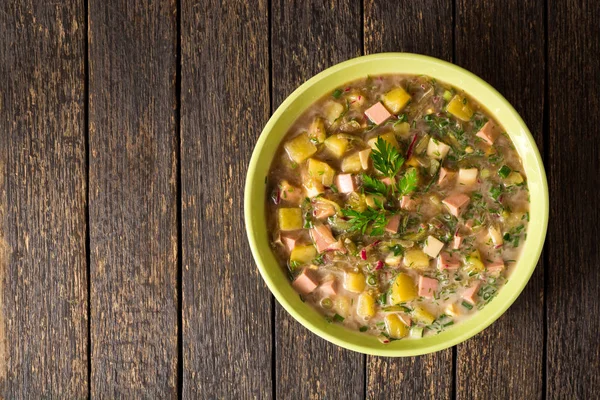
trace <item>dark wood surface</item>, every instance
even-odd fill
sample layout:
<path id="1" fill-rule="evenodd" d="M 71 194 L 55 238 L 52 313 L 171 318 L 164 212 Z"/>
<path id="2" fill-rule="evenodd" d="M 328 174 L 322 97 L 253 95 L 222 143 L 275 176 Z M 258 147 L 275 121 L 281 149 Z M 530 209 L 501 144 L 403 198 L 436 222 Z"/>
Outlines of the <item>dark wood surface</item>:
<path id="1" fill-rule="evenodd" d="M 597 192 L 600 185 L 600 55 L 599 1 L 512 0 L 304 1 L 75 0 L 48 2 L 10 0 L 0 4 L 0 352 L 0 398 L 239 398 L 326 399 L 435 398 L 592 399 L 600 397 L 600 246 L 597 241 L 600 213 Z M 401 359 L 369 357 L 332 346 L 298 324 L 273 300 L 254 265 L 245 236 L 242 203 L 246 169 L 254 145 L 271 112 L 302 82 L 331 65 L 358 55 L 389 51 L 411 51 L 446 59 L 473 71 L 498 89 L 522 115 L 533 134 L 544 159 L 550 187 L 550 225 L 544 253 L 525 291 L 503 317 L 475 338 L 446 351 L 420 357 Z"/>

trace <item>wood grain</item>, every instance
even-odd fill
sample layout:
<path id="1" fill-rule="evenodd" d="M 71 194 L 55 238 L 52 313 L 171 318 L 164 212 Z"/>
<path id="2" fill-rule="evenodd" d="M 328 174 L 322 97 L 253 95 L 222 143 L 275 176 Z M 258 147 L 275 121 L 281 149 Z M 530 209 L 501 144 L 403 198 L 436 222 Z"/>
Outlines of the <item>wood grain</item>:
<path id="1" fill-rule="evenodd" d="M 430 55 L 452 61 L 452 36 L 453 18 L 451 2 L 442 0 L 397 2 L 365 0 L 364 18 L 365 31 L 364 36 L 366 53 L 391 52 L 412 52 Z M 444 351 L 419 357 L 407 358 L 383 358 L 368 356 L 366 365 L 367 387 L 367 399 L 377 399 L 389 396 L 393 398 L 434 398 L 439 399 L 451 397 L 454 376 L 453 361 L 453 350 L 449 349 Z"/>
<path id="2" fill-rule="evenodd" d="M 549 157 L 550 213 L 549 233 L 546 250 L 548 254 L 547 323 L 547 397 L 551 399 L 591 399 L 600 396 L 600 337 L 597 330 L 600 325 L 599 274 L 600 252 L 596 233 L 600 224 L 597 189 L 600 185 L 600 129 L 600 100 L 597 93 L 600 86 L 600 69 L 598 64 L 600 29 L 597 18 L 600 14 L 600 1 L 548 1 L 548 67 L 549 75 L 548 90 L 549 106 L 548 153 Z"/>
<path id="3" fill-rule="evenodd" d="M 149 2 L 141 0 L 90 0 L 89 5 L 89 126 L 90 143 L 89 176 L 91 312 L 91 396 L 101 398 L 177 398 L 177 228 L 176 89 L 176 2 L 172 0 Z"/>
<path id="4" fill-rule="evenodd" d="M 181 161 L 183 276 L 183 351 L 184 355 L 183 398 L 268 398 L 272 396 L 271 364 L 271 309 L 269 293 L 259 275 L 247 243 L 243 214 L 243 191 L 248 162 L 254 145 L 269 114 L 268 10 L 266 1 L 251 2 L 230 1 L 225 8 L 220 1 L 182 1 L 182 38 Z"/>
<path id="5" fill-rule="evenodd" d="M 351 1 L 324 2 L 318 1 L 299 1 L 295 2 L 273 2 L 272 7 L 272 95 L 273 110 L 299 85 L 317 73 L 336 63 L 361 55 L 362 49 L 360 3 Z M 343 349 L 327 342 L 308 331 L 290 316 L 280 305 L 276 304 L 275 312 L 276 370 L 276 397 L 287 399 L 311 399 L 332 398 L 356 399 L 364 397 L 364 356 Z"/>
<path id="6" fill-rule="evenodd" d="M 477 74 L 501 92 L 523 117 L 533 135 L 540 150 L 543 151 L 544 65 L 544 53 L 545 37 L 543 15 L 544 5 L 542 0 L 487 1 L 483 3 L 474 3 L 467 0 L 459 0 L 456 4 L 456 63 Z M 478 335 L 458 347 L 457 358 L 457 379 L 456 390 L 457 398 L 487 398 L 491 390 L 501 399 L 532 399 L 541 397 L 543 384 L 544 319 L 544 267 L 541 259 L 526 288 L 514 304 L 498 321 Z M 510 20 L 510 23 L 497 23 Z"/>
<path id="7" fill-rule="evenodd" d="M 67 398 L 81 398 L 87 396 L 87 281 L 85 240 L 86 236 L 85 125 L 84 69 L 85 45 L 85 14 L 83 1 L 71 0 L 58 5 L 31 1 L 3 2 L 0 6 L 0 76 L 0 262 L 0 398 L 13 399 L 62 397 Z"/>

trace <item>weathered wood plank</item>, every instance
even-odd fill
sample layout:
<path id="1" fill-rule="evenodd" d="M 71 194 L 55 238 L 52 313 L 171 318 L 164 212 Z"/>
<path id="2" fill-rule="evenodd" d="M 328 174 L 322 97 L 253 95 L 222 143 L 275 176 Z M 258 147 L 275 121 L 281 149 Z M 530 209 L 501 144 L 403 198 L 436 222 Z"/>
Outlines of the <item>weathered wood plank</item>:
<path id="1" fill-rule="evenodd" d="M 12 399 L 33 398 L 82 398 L 87 396 L 87 305 L 86 230 L 85 91 L 85 20 L 84 1 L 72 0 L 57 4 L 31 1 L 3 2 L 0 6 L 0 76 L 0 254 L 0 398 Z"/>
<path id="2" fill-rule="evenodd" d="M 457 5 L 455 61 L 459 64 L 477 74 L 501 92 L 523 117 L 535 138 L 539 149 L 543 151 L 544 63 L 544 46 L 545 38 L 543 16 L 543 0 L 487 1 L 483 3 L 474 3 L 467 0 L 458 0 Z M 502 399 L 531 399 L 541 397 L 543 382 L 544 320 L 544 281 L 543 264 L 541 259 L 535 272 L 525 290 L 505 315 L 482 333 L 458 347 L 457 358 L 457 398 L 486 398 L 492 392 Z"/>
<path id="3" fill-rule="evenodd" d="M 403 51 L 425 54 L 452 61 L 452 31 L 453 25 L 452 2 L 443 0 L 423 1 L 392 2 L 380 0 L 366 0 L 364 12 L 365 20 L 365 52 L 370 53 Z M 439 399 L 451 397 L 454 374 L 452 358 L 452 349 L 419 357 L 396 359 L 389 358 L 367 357 L 367 398 L 379 399 L 392 394 L 392 398 L 435 398 Z"/>
<path id="4" fill-rule="evenodd" d="M 597 241 L 597 231 L 600 224 L 600 210 L 597 198 L 597 189 L 600 185 L 600 99 L 597 92 L 600 85 L 600 69 L 598 65 L 600 50 L 600 26 L 597 18 L 600 14 L 600 2 L 591 0 L 577 1 L 548 1 L 548 78 L 549 118 L 548 139 L 550 202 L 550 219 L 548 240 L 547 329 L 547 397 L 551 399 L 585 399 L 598 398 L 600 391 L 600 337 L 597 330 L 600 325 L 600 302 L 598 296 L 600 284 L 600 248 Z"/>
<path id="5" fill-rule="evenodd" d="M 296 2 L 272 2 L 272 64 L 273 110 L 300 84 L 322 70 L 341 61 L 361 55 L 362 50 L 361 35 L 362 28 L 359 2 L 345 1 L 326 3 L 319 1 L 300 1 Z M 276 395 L 284 399 L 293 398 L 338 398 L 351 399 L 364 397 L 364 359 L 362 355 L 344 350 L 321 339 L 307 330 L 294 320 L 277 303 L 275 312 L 276 342 Z"/>
<path id="6" fill-rule="evenodd" d="M 91 392 L 93 398 L 177 398 L 177 233 L 176 84 L 176 0 L 164 0 L 153 2 L 138 0 L 90 0 L 89 5 L 89 128 L 90 141 L 89 178 L 91 312 Z"/>
<path id="7" fill-rule="evenodd" d="M 252 258 L 247 242 L 243 217 L 243 190 L 247 167 L 254 144 L 269 115 L 268 2 L 229 1 L 225 8 L 220 1 L 182 1 L 182 50 L 181 157 L 183 289 L 183 351 L 184 357 L 183 398 L 268 398 L 272 396 L 271 373 L 271 306 L 269 293 L 260 276 Z"/>

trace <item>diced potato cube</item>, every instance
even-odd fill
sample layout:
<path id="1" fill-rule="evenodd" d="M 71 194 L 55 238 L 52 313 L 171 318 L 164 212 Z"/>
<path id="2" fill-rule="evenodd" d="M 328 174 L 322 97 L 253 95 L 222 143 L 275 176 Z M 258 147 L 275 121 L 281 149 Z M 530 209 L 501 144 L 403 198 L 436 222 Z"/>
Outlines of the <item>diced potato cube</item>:
<path id="1" fill-rule="evenodd" d="M 360 161 L 361 163 L 362 169 L 366 170 L 369 168 L 369 164 L 370 154 L 372 150 L 370 149 L 366 149 L 359 152 L 358 151 Z"/>
<path id="2" fill-rule="evenodd" d="M 332 135 L 324 141 L 325 146 L 329 152 L 337 158 L 341 158 L 346 151 L 348 144 L 348 139 L 344 138 L 339 135 Z"/>
<path id="3" fill-rule="evenodd" d="M 461 168 L 460 170 L 459 168 L 458 179 L 458 184 L 467 186 L 475 184 L 477 181 L 478 170 L 477 168 L 473 168 L 465 169 Z"/>
<path id="4" fill-rule="evenodd" d="M 428 310 L 421 306 L 415 306 L 412 313 L 413 317 L 419 321 L 424 323 L 427 325 L 429 325 L 434 322 L 435 318 L 435 316 L 430 312 Z"/>
<path id="5" fill-rule="evenodd" d="M 386 198 L 380 195 L 366 195 L 365 197 L 365 201 L 367 205 L 368 206 L 376 209 L 381 208 L 384 204 L 386 200 Z"/>
<path id="6" fill-rule="evenodd" d="M 409 268 L 420 269 L 425 269 L 429 268 L 430 263 L 428 255 L 422 251 L 418 249 L 408 249 L 405 253 L 403 262 L 405 266 Z"/>
<path id="7" fill-rule="evenodd" d="M 340 117 L 344 110 L 344 106 L 340 103 L 333 101 L 329 101 L 331 102 L 326 103 L 323 108 L 325 113 L 325 118 L 331 126 L 334 122 Z"/>
<path id="8" fill-rule="evenodd" d="M 450 149 L 450 146 L 432 137 L 429 141 L 427 149 L 427 155 L 432 158 L 439 160 L 443 159 L 446 156 Z"/>
<path id="9" fill-rule="evenodd" d="M 449 304 L 446 308 L 445 310 L 445 314 L 455 317 L 459 315 L 460 313 L 459 307 L 455 304 Z"/>
<path id="10" fill-rule="evenodd" d="M 484 263 L 482 262 L 480 254 L 477 249 L 470 254 L 465 257 L 465 270 L 469 273 L 478 273 L 484 271 L 485 267 Z"/>
<path id="11" fill-rule="evenodd" d="M 421 338 L 423 335 L 423 327 L 415 326 L 415 325 L 411 327 L 410 332 L 410 337 L 413 338 Z"/>
<path id="12" fill-rule="evenodd" d="M 351 302 L 349 298 L 344 296 L 337 296 L 335 300 L 334 301 L 334 308 L 336 312 L 340 315 L 345 318 L 349 316 L 351 307 Z"/>
<path id="13" fill-rule="evenodd" d="M 366 283 L 365 276 L 360 272 L 346 272 L 344 276 L 344 285 L 345 289 L 351 292 L 356 293 L 361 293 L 365 289 Z"/>
<path id="14" fill-rule="evenodd" d="M 508 186 L 512 186 L 521 184 L 524 180 L 521 174 L 515 171 L 512 171 L 504 181 L 505 185 Z"/>
<path id="15" fill-rule="evenodd" d="M 482 169 L 480 173 L 481 178 L 483 179 L 487 179 L 490 175 L 490 170 L 488 169 Z"/>
<path id="16" fill-rule="evenodd" d="M 326 163 L 315 159 L 311 157 L 308 161 L 308 168 L 307 168 L 309 176 L 315 181 L 320 183 L 326 186 L 332 186 L 335 174 L 335 170 Z"/>
<path id="17" fill-rule="evenodd" d="M 349 104 L 351 108 L 359 108 L 363 106 L 365 102 L 365 98 L 360 91 L 355 90 L 355 91 L 350 92 L 347 97 Z"/>
<path id="18" fill-rule="evenodd" d="M 417 297 L 417 288 L 414 281 L 408 274 L 404 273 L 399 273 L 395 278 L 391 286 L 389 300 L 392 305 L 410 301 Z"/>
<path id="19" fill-rule="evenodd" d="M 278 221 L 279 227 L 281 231 L 290 231 L 304 228 L 303 227 L 303 223 L 302 210 L 299 208 L 278 208 Z"/>
<path id="20" fill-rule="evenodd" d="M 399 266 L 402 261 L 402 255 L 398 254 L 399 255 L 396 255 L 392 252 L 388 254 L 388 255 L 385 259 L 385 261 L 386 265 L 393 266 Z"/>
<path id="21" fill-rule="evenodd" d="M 388 110 L 393 114 L 398 114 L 407 104 L 411 100 L 411 96 L 401 87 L 393 89 L 382 96 L 382 101 Z"/>
<path id="22" fill-rule="evenodd" d="M 303 184 L 306 194 L 307 197 L 312 198 L 317 196 L 325 191 L 324 187 L 322 183 L 310 177 L 309 177 L 304 180 Z"/>
<path id="23" fill-rule="evenodd" d="M 357 307 L 356 311 L 358 315 L 364 319 L 368 319 L 375 315 L 375 300 L 368 292 L 363 292 L 358 296 Z"/>
<path id="24" fill-rule="evenodd" d="M 503 244 L 503 237 L 502 233 L 498 227 L 494 226 L 490 226 L 488 229 L 488 233 L 492 241 L 495 246 L 499 246 Z"/>
<path id="25" fill-rule="evenodd" d="M 400 136 L 401 137 L 406 137 L 410 132 L 410 124 L 407 122 L 401 122 L 403 123 L 394 124 L 393 127 L 394 132 Z"/>
<path id="26" fill-rule="evenodd" d="M 447 106 L 447 111 L 453 115 L 457 118 L 463 121 L 469 121 L 473 115 L 473 111 L 466 97 L 456 94 L 450 101 Z"/>
<path id="27" fill-rule="evenodd" d="M 291 160 L 299 164 L 317 152 L 317 148 L 310 140 L 310 139 L 306 133 L 302 133 L 284 144 L 284 148 Z"/>
<path id="28" fill-rule="evenodd" d="M 395 339 L 399 339 L 403 338 L 407 336 L 409 332 L 409 328 L 401 321 L 397 314 L 387 314 L 384 319 L 387 332 L 390 337 Z"/>
<path id="29" fill-rule="evenodd" d="M 421 163 L 419 161 L 418 157 L 414 156 L 411 156 L 405 163 L 406 166 L 415 167 L 420 167 L 421 165 Z"/>
<path id="30" fill-rule="evenodd" d="M 291 251 L 290 256 L 290 260 L 292 263 L 296 263 L 300 265 L 310 264 L 318 255 L 316 248 L 311 244 L 309 245 L 301 245 L 297 246 Z"/>
<path id="31" fill-rule="evenodd" d="M 342 160 L 341 168 L 342 172 L 347 173 L 357 173 L 361 171 L 362 167 L 360 157 L 358 152 L 353 154 L 346 157 Z"/>
<path id="32" fill-rule="evenodd" d="M 376 147 L 376 143 L 378 138 L 380 138 L 386 142 L 390 145 L 397 149 L 399 149 L 399 145 L 396 138 L 394 133 L 392 132 L 388 132 L 388 133 L 369 139 L 367 143 L 373 149 L 377 148 Z"/>
<path id="33" fill-rule="evenodd" d="M 326 131 L 325 124 L 323 119 L 319 117 L 314 119 L 309 128 L 308 133 L 309 138 L 318 143 L 323 143 L 326 138 Z"/>

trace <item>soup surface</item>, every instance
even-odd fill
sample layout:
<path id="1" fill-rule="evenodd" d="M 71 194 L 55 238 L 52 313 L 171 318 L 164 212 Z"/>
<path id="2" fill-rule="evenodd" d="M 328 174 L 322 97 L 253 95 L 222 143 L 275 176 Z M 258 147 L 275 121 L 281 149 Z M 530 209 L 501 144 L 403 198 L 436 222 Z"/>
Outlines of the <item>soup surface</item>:
<path id="1" fill-rule="evenodd" d="M 317 100 L 291 127 L 276 155 L 267 178 L 267 215 L 273 250 L 302 299 L 316 308 L 331 322 L 377 336 L 383 342 L 435 334 L 473 315 L 491 301 L 507 280 L 525 241 L 529 215 L 528 189 L 520 158 L 507 134 L 482 106 L 460 90 L 426 76 L 387 75 L 354 81 Z"/>

